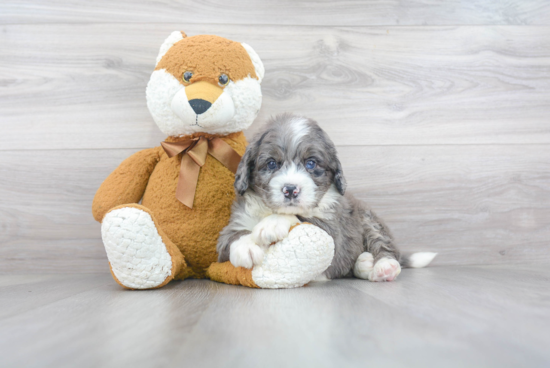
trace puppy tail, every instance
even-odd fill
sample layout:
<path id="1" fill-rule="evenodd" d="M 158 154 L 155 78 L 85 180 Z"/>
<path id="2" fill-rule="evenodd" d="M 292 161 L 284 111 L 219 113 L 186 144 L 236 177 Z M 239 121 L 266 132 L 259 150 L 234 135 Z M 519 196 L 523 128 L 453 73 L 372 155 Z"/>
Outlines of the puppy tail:
<path id="1" fill-rule="evenodd" d="M 437 254 L 432 252 L 419 252 L 415 253 L 402 255 L 400 263 L 403 268 L 421 268 L 425 267 L 430 264 Z"/>

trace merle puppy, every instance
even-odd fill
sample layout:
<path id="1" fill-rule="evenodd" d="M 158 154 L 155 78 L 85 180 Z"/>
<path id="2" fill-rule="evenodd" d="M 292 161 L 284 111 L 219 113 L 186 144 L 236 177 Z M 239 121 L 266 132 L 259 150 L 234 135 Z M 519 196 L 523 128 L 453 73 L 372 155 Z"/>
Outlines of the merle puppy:
<path id="1" fill-rule="evenodd" d="M 300 222 L 308 222 L 321 228 L 334 238 L 335 254 L 331 265 L 319 279 L 352 276 L 373 281 L 393 281 L 404 267 L 424 267 L 435 257 L 435 253 L 415 253 L 409 256 L 401 255 L 387 226 L 364 204 L 346 192 L 346 182 L 334 144 L 314 120 L 290 114 L 283 114 L 271 119 L 263 130 L 249 144 L 236 173 L 235 188 L 238 195 L 234 204 L 229 225 L 221 232 L 217 247 L 220 262 L 230 260 L 233 265 L 250 268 L 262 262 L 265 250 L 269 245 L 286 237 L 291 226 Z"/>

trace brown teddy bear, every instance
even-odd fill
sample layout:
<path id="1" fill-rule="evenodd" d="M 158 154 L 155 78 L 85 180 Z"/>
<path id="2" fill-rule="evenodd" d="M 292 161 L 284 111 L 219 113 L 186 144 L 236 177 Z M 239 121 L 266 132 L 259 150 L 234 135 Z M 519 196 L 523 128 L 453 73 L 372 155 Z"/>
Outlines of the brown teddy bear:
<path id="1" fill-rule="evenodd" d="M 264 269 L 258 266 L 253 270 L 233 267 L 229 262 L 217 263 L 216 244 L 219 232 L 227 225 L 234 196 L 234 174 L 247 143 L 242 131 L 251 125 L 259 111 L 262 98 L 260 84 L 264 74 L 264 67 L 257 53 L 248 45 L 212 35 L 200 35 L 188 37 L 182 32 L 173 32 L 162 45 L 146 93 L 148 107 L 157 125 L 169 137 L 158 147 L 139 151 L 120 164 L 101 185 L 94 198 L 92 209 L 94 218 L 102 223 L 101 232 L 114 280 L 127 289 L 145 289 L 162 287 L 173 279 L 198 278 L 208 277 L 216 281 L 253 287 L 290 287 L 303 285 L 328 268 L 333 252 L 332 239 L 326 235 L 322 246 L 326 248 L 327 260 L 318 262 L 314 269 L 301 270 L 289 276 L 284 267 L 272 265 L 296 262 L 277 254 L 277 248 L 291 247 L 294 232 L 294 242 L 299 243 L 299 236 L 305 236 L 304 229 L 313 225 L 303 225 L 300 234 L 293 230 L 284 244 L 276 244 L 266 258 Z M 309 229 L 318 238 L 319 228 Z"/>

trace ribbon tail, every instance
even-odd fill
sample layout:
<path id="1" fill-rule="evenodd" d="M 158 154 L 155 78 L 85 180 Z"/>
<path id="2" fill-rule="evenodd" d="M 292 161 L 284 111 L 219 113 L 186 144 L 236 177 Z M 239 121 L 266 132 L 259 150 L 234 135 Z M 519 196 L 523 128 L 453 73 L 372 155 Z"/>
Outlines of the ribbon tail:
<path id="1" fill-rule="evenodd" d="M 176 192 L 176 198 L 182 203 L 188 207 L 193 208 L 194 199 L 197 185 L 200 168 L 195 162 L 189 155 L 183 155 L 182 157 L 179 176 Z"/>
<path id="2" fill-rule="evenodd" d="M 207 140 L 201 137 L 194 147 L 190 149 L 187 153 L 188 157 L 189 155 L 193 161 L 200 167 L 204 165 L 206 161 L 206 157 L 208 153 L 208 148 L 209 146 Z"/>
<path id="3" fill-rule="evenodd" d="M 236 173 L 239 164 L 241 160 L 241 156 L 227 143 L 220 138 L 215 138 L 209 141 L 209 147 L 208 152 L 215 158 L 219 161 L 232 172 Z"/>

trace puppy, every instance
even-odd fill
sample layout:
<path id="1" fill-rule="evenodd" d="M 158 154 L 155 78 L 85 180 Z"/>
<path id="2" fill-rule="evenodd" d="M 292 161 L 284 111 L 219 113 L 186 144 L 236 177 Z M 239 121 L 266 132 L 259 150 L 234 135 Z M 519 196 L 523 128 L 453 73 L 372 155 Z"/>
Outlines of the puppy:
<path id="1" fill-rule="evenodd" d="M 235 188 L 238 195 L 233 207 L 230 222 L 221 232 L 217 246 L 220 262 L 230 260 L 233 265 L 250 268 L 262 262 L 265 251 L 269 245 L 286 237 L 291 227 L 299 222 L 308 222 L 321 228 L 334 238 L 335 252 L 331 266 L 318 279 L 331 279 L 352 276 L 373 281 L 392 281 L 399 275 L 402 267 L 424 267 L 435 257 L 435 253 L 415 253 L 407 257 L 401 255 L 388 228 L 376 214 L 346 191 L 346 182 L 334 144 L 314 120 L 290 114 L 283 114 L 271 119 L 263 130 L 249 144 L 236 173 Z"/>

